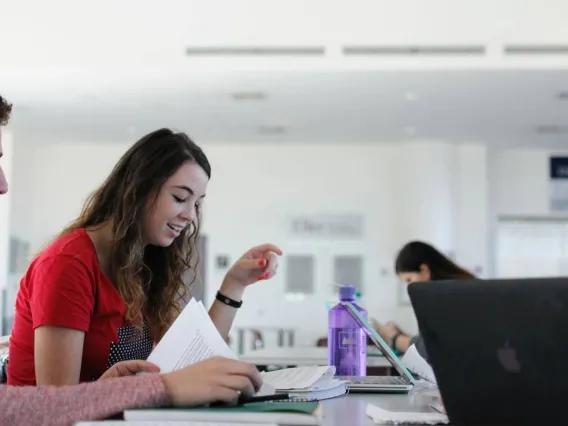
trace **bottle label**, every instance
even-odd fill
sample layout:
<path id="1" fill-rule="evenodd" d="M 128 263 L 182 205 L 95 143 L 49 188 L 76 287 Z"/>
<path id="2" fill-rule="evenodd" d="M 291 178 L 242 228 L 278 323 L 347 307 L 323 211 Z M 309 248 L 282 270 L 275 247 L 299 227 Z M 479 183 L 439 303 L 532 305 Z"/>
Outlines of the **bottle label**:
<path id="1" fill-rule="evenodd" d="M 353 345 L 357 345 L 357 331 L 359 330 L 353 329 L 350 329 L 346 330 L 339 330 L 339 347 L 345 349 L 351 348 Z"/>
<path id="2" fill-rule="evenodd" d="M 362 376 L 366 375 L 366 336 L 363 330 L 356 328 L 336 328 L 330 330 L 329 353 L 329 364 L 336 366 L 336 375 L 347 376 Z"/>

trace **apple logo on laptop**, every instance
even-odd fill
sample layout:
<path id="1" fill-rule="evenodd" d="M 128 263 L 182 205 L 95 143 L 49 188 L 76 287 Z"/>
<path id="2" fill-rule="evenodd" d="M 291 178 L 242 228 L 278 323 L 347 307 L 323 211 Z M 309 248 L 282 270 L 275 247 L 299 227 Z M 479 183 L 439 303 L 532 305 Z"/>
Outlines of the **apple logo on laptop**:
<path id="1" fill-rule="evenodd" d="M 518 360 L 516 350 L 509 345 L 509 342 L 506 342 L 505 345 L 498 349 L 497 353 L 498 359 L 503 368 L 507 371 L 513 373 L 518 373 L 521 369 L 521 365 Z"/>

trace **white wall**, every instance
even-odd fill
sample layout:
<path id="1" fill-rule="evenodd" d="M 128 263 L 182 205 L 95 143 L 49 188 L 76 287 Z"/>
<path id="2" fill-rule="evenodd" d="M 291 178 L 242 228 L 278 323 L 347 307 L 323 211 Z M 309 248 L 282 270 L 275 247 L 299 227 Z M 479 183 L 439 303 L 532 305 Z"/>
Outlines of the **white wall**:
<path id="1" fill-rule="evenodd" d="M 489 163 L 490 155 L 486 147 L 478 144 L 462 145 L 457 152 L 455 176 L 456 198 L 456 213 L 454 223 L 456 261 L 476 274 L 484 278 L 491 274 L 491 229 L 492 217 L 490 207 L 490 194 L 495 180 L 490 181 L 489 170 Z"/>
<path id="2" fill-rule="evenodd" d="M 13 134 L 5 127 L 2 131 L 2 149 L 3 155 L 0 161 L 5 176 L 9 183 L 9 187 L 8 194 L 0 196 L 0 291 L 9 286 L 9 260 L 10 238 L 10 218 L 12 209 L 11 204 L 13 189 L 10 185 L 13 173 L 13 161 L 14 157 L 13 146 Z M 2 299 L 3 294 L 0 298 L 0 331 L 3 326 L 3 316 L 1 311 L 4 303 Z"/>
<path id="3" fill-rule="evenodd" d="M 495 275 L 507 276 L 516 275 L 521 271 L 530 276 L 558 275 L 558 260 L 563 257 L 562 250 L 555 252 L 556 240 L 561 240 L 562 236 L 555 230 L 549 230 L 558 224 L 546 220 L 540 227 L 538 221 L 528 225 L 522 222 L 520 226 L 532 230 L 527 234 L 535 237 L 532 241 L 528 238 L 519 238 L 514 242 L 519 248 L 498 252 L 499 244 L 497 240 L 498 235 L 507 239 L 501 246 L 505 247 L 512 242 L 511 236 L 523 233 L 516 230 L 511 234 L 510 229 L 516 225 L 498 226 L 498 217 L 516 217 L 520 219 L 535 218 L 542 219 L 559 218 L 566 219 L 568 215 L 550 212 L 550 182 L 549 159 L 551 155 L 568 155 L 568 151 L 541 149 L 519 148 L 515 149 L 496 150 L 490 154 L 489 174 L 492 185 L 490 201 L 490 209 L 492 221 L 490 227 L 490 257 Z M 535 258 L 534 251 L 540 243 L 546 246 Z M 547 232 L 553 234 L 552 239 L 546 240 Z M 500 256 L 501 264 L 496 263 Z"/>
<path id="4" fill-rule="evenodd" d="M 568 155 L 568 150 L 564 152 L 541 149 L 511 149 L 498 151 L 492 156 L 491 171 L 494 181 L 493 202 L 496 215 L 531 216 L 551 216 L 549 201 L 550 192 L 549 181 L 549 159 L 551 155 Z"/>
<path id="5" fill-rule="evenodd" d="M 10 217 L 11 207 L 12 189 L 10 183 L 12 176 L 12 164 L 14 156 L 13 149 L 13 134 L 7 129 L 2 129 L 2 148 L 3 156 L 0 160 L 5 176 L 9 183 L 9 187 L 8 194 L 0 196 L 0 290 L 6 286 L 8 277 L 9 259 Z"/>
<path id="6" fill-rule="evenodd" d="M 209 301 L 225 271 L 214 271 L 213 258 L 215 254 L 228 254 L 233 262 L 243 251 L 256 244 L 271 241 L 281 246 L 285 253 L 314 253 L 322 259 L 317 275 L 318 294 L 301 302 L 283 301 L 283 275 L 249 288 L 237 322 L 242 325 L 288 325 L 314 329 L 314 335 L 326 335 L 326 313 L 323 302 L 330 299 L 329 288 L 332 278 L 325 266 L 332 253 L 362 253 L 365 257 L 365 303 L 372 315 L 380 320 L 394 319 L 411 332 L 416 328 L 411 307 L 398 305 L 398 283 L 393 274 L 394 253 L 410 238 L 419 237 L 428 239 L 446 250 L 456 251 L 461 262 L 486 266 L 487 252 L 487 227 L 486 149 L 481 145 L 457 145 L 436 141 L 408 144 L 294 144 L 278 145 L 212 144 L 204 147 L 214 169 L 205 206 L 204 232 L 209 236 Z M 102 182 L 127 145 L 79 145 L 26 146 L 17 163 L 25 157 L 28 168 L 19 168 L 13 180 L 19 191 L 14 193 L 12 233 L 31 239 L 32 251 L 36 252 L 67 223 L 77 215 L 86 196 Z M 361 213 L 365 215 L 367 235 L 363 241 L 348 243 L 337 241 L 328 242 L 294 241 L 284 232 L 287 214 L 334 213 L 340 212 Z M 387 276 L 382 276 L 381 270 L 389 271 Z"/>

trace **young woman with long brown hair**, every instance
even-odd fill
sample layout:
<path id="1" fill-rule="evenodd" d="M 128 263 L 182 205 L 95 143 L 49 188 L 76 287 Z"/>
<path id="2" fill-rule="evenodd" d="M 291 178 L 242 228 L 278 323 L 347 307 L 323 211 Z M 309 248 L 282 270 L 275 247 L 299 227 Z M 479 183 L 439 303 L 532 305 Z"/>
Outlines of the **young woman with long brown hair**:
<path id="1" fill-rule="evenodd" d="M 446 280 L 460 280 L 477 279 L 474 275 L 454 262 L 430 244 L 420 241 L 411 241 L 400 250 L 395 261 L 395 272 L 401 280 L 407 283 Z M 383 325 L 375 322 L 374 326 L 379 334 L 397 351 L 404 352 L 414 343 L 422 355 L 426 358 L 426 353 L 420 336 L 411 336 L 401 330 L 396 323 L 392 322 Z"/>
<path id="2" fill-rule="evenodd" d="M 179 302 L 185 295 L 184 272 L 195 267 L 196 245 L 200 227 L 200 210 L 211 174 L 211 167 L 205 154 L 186 134 L 161 129 L 147 135 L 134 144 L 122 157 L 106 180 L 87 201 L 81 214 L 41 253 L 34 259 L 22 280 L 16 302 L 15 322 L 10 342 L 8 372 L 8 383 L 19 385 L 69 385 L 96 379 L 118 361 L 146 358 L 179 313 Z M 269 278 L 275 273 L 280 249 L 272 244 L 265 244 L 247 251 L 228 271 L 209 313 L 219 331 L 226 339 L 246 286 L 257 281 Z"/>
<path id="3" fill-rule="evenodd" d="M 167 374 L 147 374 L 133 377 L 137 372 L 157 373 L 159 368 L 145 361 L 125 361 L 116 363 L 101 376 L 98 381 L 70 386 L 0 386 L 0 424 L 4 426 L 22 425 L 70 426 L 81 420 L 90 420 L 103 419 L 120 413 L 129 408 L 150 407 L 168 405 L 187 407 L 216 402 L 234 403 L 240 395 L 251 396 L 259 389 L 262 383 L 262 378 L 254 366 L 233 359 L 213 358 Z M 8 123 L 13 106 L 0 95 L 0 159 L 3 153 L 2 144 L 2 127 Z M 7 194 L 8 184 L 0 163 L 0 195 Z"/>

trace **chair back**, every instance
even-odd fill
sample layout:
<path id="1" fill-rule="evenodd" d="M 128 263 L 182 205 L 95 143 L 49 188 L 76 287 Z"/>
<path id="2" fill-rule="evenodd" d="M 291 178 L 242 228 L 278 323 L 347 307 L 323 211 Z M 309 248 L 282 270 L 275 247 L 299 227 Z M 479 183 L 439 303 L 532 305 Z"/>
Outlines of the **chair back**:
<path id="1" fill-rule="evenodd" d="M 0 337 L 0 384 L 4 384 L 7 383 L 7 369 L 8 363 L 9 347 L 9 343 L 10 335 Z"/>

